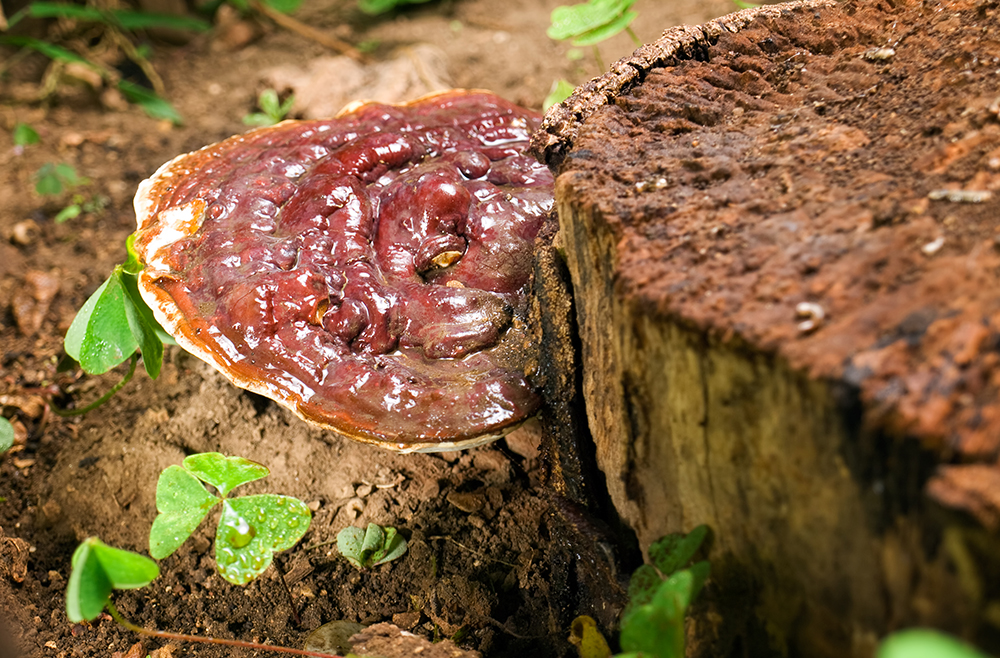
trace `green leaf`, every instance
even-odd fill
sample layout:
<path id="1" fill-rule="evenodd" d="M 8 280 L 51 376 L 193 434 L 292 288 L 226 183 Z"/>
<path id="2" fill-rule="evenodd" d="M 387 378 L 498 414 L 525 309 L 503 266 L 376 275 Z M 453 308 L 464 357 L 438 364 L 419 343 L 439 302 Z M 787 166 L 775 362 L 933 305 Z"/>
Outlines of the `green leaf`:
<path id="1" fill-rule="evenodd" d="M 257 103 L 263 112 L 273 117 L 278 113 L 280 104 L 277 92 L 273 89 L 268 88 L 261 92 Z"/>
<path id="2" fill-rule="evenodd" d="M 98 541 L 93 550 L 111 583 L 113 589 L 136 589 L 146 586 L 159 575 L 159 569 L 154 561 L 139 554 L 108 546 Z"/>
<path id="3" fill-rule="evenodd" d="M 633 574 L 630 580 L 628 590 L 629 608 L 647 604 L 651 601 L 657 590 L 664 580 L 655 567 L 648 564 L 644 564 L 637 569 Z"/>
<path id="4" fill-rule="evenodd" d="M 83 64 L 105 76 L 108 71 L 99 65 L 64 48 L 33 37 L 2 35 L 0 39 L 0 44 L 9 45 L 28 48 L 39 52 L 53 60 Z"/>
<path id="5" fill-rule="evenodd" d="M 230 583 L 242 585 L 258 577 L 270 566 L 274 553 L 290 548 L 298 542 L 308 529 L 311 522 L 311 514 L 305 503 L 293 497 L 270 494 L 260 494 L 224 500 L 215 542 L 216 562 L 221 575 Z"/>
<path id="6" fill-rule="evenodd" d="M 404 555 L 408 547 L 405 540 L 394 527 L 383 527 L 370 522 L 365 531 L 351 527 L 345 528 L 338 533 L 337 540 L 339 551 L 351 564 L 360 569 L 365 569 L 394 560 Z"/>
<path id="7" fill-rule="evenodd" d="M 623 29 L 635 17 L 635 13 L 627 11 L 636 0 L 592 0 L 588 2 L 570 6 L 558 6 L 551 12 L 551 25 L 546 32 L 551 39 L 562 40 L 580 37 L 593 31 L 610 26 L 619 24 L 629 13 L 633 16 L 615 31 Z M 573 42 L 575 46 L 586 45 Z"/>
<path id="8" fill-rule="evenodd" d="M 29 125 L 19 121 L 15 126 L 12 133 L 13 142 L 17 146 L 24 146 L 40 143 L 40 135 Z"/>
<path id="9" fill-rule="evenodd" d="M 372 553 L 370 559 L 373 567 L 375 566 L 389 562 L 399 558 L 407 551 L 407 544 L 404 538 L 400 535 L 394 527 L 385 527 L 384 539 L 381 547 Z"/>
<path id="10" fill-rule="evenodd" d="M 15 436 L 13 426 L 7 418 L 0 416 L 0 454 L 2 454 L 13 446 Z"/>
<path id="11" fill-rule="evenodd" d="M 685 642 L 684 619 L 687 607 L 690 602 L 693 582 L 693 575 L 686 570 L 675 574 L 663 582 L 651 602 L 635 608 L 623 618 L 620 637 L 621 648 L 627 652 L 633 651 L 647 653 L 658 658 L 684 658 L 684 646 Z"/>
<path id="12" fill-rule="evenodd" d="M 581 47 L 597 44 L 613 36 L 626 29 L 637 16 L 637 12 L 629 11 L 623 15 L 608 23 L 592 30 L 585 32 L 572 40 L 571 45 Z"/>
<path id="13" fill-rule="evenodd" d="M 909 629 L 892 634 L 882 642 L 877 651 L 876 658 L 988 658 L 986 654 L 955 638 L 940 632 L 928 629 Z"/>
<path id="14" fill-rule="evenodd" d="M 687 566 L 693 558 L 707 537 L 709 530 L 707 525 L 700 525 L 686 535 L 674 533 L 663 537 L 652 544 L 649 548 L 650 560 L 664 576 L 669 576 L 675 572 Z"/>
<path id="15" fill-rule="evenodd" d="M 71 565 L 72 569 L 67 587 L 66 602 L 67 617 L 74 623 L 95 619 L 102 611 L 107 603 L 112 589 L 132 589 L 146 586 L 160 574 L 155 562 L 141 555 L 108 546 L 95 537 L 90 537 L 80 544 L 72 556 Z"/>
<path id="16" fill-rule="evenodd" d="M 142 353 L 144 367 L 151 378 L 156 379 L 161 369 L 163 353 L 163 342 L 160 336 L 162 329 L 153 315 L 151 310 L 139 293 L 137 275 L 125 273 L 123 266 L 119 266 L 122 270 L 120 277 L 122 284 L 127 296 L 125 307 L 126 316 L 130 330 Z"/>
<path id="17" fill-rule="evenodd" d="M 140 106 L 147 115 L 155 119 L 164 119 L 169 120 L 176 125 L 180 125 L 184 122 L 178 111 L 167 101 L 151 90 L 126 80 L 119 80 L 117 87 L 129 101 Z"/>
<path id="18" fill-rule="evenodd" d="M 159 514 L 154 520 L 149 537 L 150 555 L 156 559 L 162 559 L 173 553 L 195 531 L 212 507 L 221 500 L 208 492 L 197 478 L 180 466 L 172 465 L 162 472 L 158 481 L 156 493 L 156 503 Z"/>
<path id="19" fill-rule="evenodd" d="M 122 267 L 118 266 L 108 278 L 87 301 L 77 314 L 66 335 L 64 346 L 67 353 L 78 362 L 85 371 L 91 374 L 101 374 L 120 364 L 134 352 L 139 345 L 132 332 L 125 305 L 127 296 L 121 277 Z"/>
<path id="20" fill-rule="evenodd" d="M 548 110 L 551 107 L 565 100 L 572 94 L 575 89 L 573 85 L 564 79 L 554 82 L 549 94 L 544 98 L 543 107 L 543 112 Z"/>
<path id="21" fill-rule="evenodd" d="M 366 567 L 362 562 L 362 547 L 366 534 L 365 530 L 355 527 L 346 527 L 339 532 L 337 536 L 337 542 L 338 550 L 342 556 L 358 569 L 362 569 Z"/>
<path id="22" fill-rule="evenodd" d="M 35 174 L 35 178 L 36 182 L 35 189 L 38 194 L 43 196 L 48 195 L 53 196 L 61 194 L 63 190 L 63 185 L 61 180 L 56 173 L 55 165 L 51 163 L 45 163 Z"/>
<path id="23" fill-rule="evenodd" d="M 133 233 L 128 236 L 126 241 L 127 259 L 123 265 L 123 269 L 126 273 L 136 275 L 144 268 L 144 265 L 135 249 L 134 243 L 137 235 Z"/>
<path id="24" fill-rule="evenodd" d="M 82 212 L 81 206 L 77 204 L 72 204 L 62 209 L 53 219 L 56 224 L 63 223 L 71 219 L 78 217 Z"/>
<path id="25" fill-rule="evenodd" d="M 24 10 L 11 17 L 8 26 L 13 26 L 25 16 L 40 18 L 68 18 L 81 21 L 98 22 L 119 27 L 128 30 L 137 30 L 151 28 L 165 28 L 198 31 L 207 31 L 211 26 L 207 21 L 192 17 L 171 15 L 129 10 L 107 10 L 64 3 L 46 2 L 35 0 Z"/>
<path id="26" fill-rule="evenodd" d="M 361 562 L 367 566 L 373 564 L 373 554 L 380 550 L 385 545 L 386 534 L 384 529 L 380 526 L 370 522 L 367 527 L 361 548 Z"/>
<path id="27" fill-rule="evenodd" d="M 376 15 L 388 12 L 398 7 L 413 4 L 421 4 L 430 0 L 358 0 L 358 6 L 361 11 L 370 15 Z"/>
<path id="28" fill-rule="evenodd" d="M 295 12 L 302 4 L 303 0 L 263 0 L 265 4 L 283 14 L 289 14 Z"/>
<path id="29" fill-rule="evenodd" d="M 111 582 L 100 563 L 93 549 L 94 545 L 100 541 L 95 538 L 89 538 L 78 546 L 71 559 L 71 572 L 68 582 L 66 596 L 66 609 L 69 620 L 75 623 L 95 619 L 103 611 L 112 590 Z"/>
<path id="30" fill-rule="evenodd" d="M 263 113 L 251 113 L 243 116 L 242 121 L 244 125 L 253 126 L 265 126 L 274 124 L 271 117 Z"/>
<path id="31" fill-rule="evenodd" d="M 54 168 L 55 174 L 66 186 L 70 188 L 89 183 L 88 179 L 80 177 L 73 166 L 65 162 L 61 162 L 56 164 Z"/>
<path id="32" fill-rule="evenodd" d="M 226 456 L 219 453 L 202 453 L 189 456 L 183 461 L 183 467 L 199 479 L 217 488 L 221 496 L 225 497 L 228 493 L 240 485 L 266 477 L 269 473 L 268 469 L 263 465 L 241 457 Z"/>

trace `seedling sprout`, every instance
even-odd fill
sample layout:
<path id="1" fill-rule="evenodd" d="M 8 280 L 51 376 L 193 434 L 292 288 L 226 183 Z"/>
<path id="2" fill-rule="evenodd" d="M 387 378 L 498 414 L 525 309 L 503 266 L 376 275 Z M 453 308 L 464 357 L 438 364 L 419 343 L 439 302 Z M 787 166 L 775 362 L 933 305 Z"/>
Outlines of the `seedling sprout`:
<path id="1" fill-rule="evenodd" d="M 338 549 L 342 556 L 358 569 L 369 569 L 375 566 L 386 563 L 399 558 L 407 551 L 407 545 L 405 539 L 392 527 L 383 527 L 370 522 L 366 530 L 354 527 L 346 527 L 338 533 L 337 540 Z"/>
<path id="2" fill-rule="evenodd" d="M 258 106 L 262 111 L 245 115 L 242 120 L 245 125 L 258 126 L 264 126 L 276 124 L 286 118 L 294 103 L 294 95 L 288 96 L 283 102 L 279 100 L 278 93 L 273 89 L 266 89 L 260 93 L 258 100 Z"/>
<path id="3" fill-rule="evenodd" d="M 629 585 L 629 602 L 622 614 L 620 644 L 625 653 L 617 654 L 617 658 L 683 658 L 685 654 L 685 618 L 688 608 L 701 589 L 709 574 L 709 563 L 705 560 L 693 562 L 709 533 L 708 526 L 701 525 L 686 535 L 676 534 L 667 535 L 650 546 L 649 555 L 652 564 L 645 564 L 634 572 Z M 573 621 L 570 640 L 579 647 L 581 658 L 610 658 L 610 651 L 593 618 L 582 616 Z"/>

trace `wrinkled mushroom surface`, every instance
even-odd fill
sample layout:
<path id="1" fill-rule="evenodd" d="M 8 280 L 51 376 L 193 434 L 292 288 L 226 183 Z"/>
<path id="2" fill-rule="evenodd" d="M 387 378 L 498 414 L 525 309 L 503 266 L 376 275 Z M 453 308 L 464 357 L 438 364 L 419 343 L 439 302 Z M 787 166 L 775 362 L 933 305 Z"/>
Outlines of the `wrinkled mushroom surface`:
<path id="1" fill-rule="evenodd" d="M 290 121 L 237 136 L 170 161 L 140 186 L 135 201 L 138 225 L 136 249 L 145 264 L 139 287 L 159 320 L 183 347 L 219 368 L 233 383 L 279 401 L 307 420 L 354 438 L 399 450 L 444 450 L 484 443 L 502 434 L 538 409 L 539 400 L 525 374 L 536 366 L 527 326 L 533 241 L 553 205 L 552 174 L 523 151 L 541 117 L 485 92 L 450 91 L 400 106 L 356 103 L 331 120 Z"/>

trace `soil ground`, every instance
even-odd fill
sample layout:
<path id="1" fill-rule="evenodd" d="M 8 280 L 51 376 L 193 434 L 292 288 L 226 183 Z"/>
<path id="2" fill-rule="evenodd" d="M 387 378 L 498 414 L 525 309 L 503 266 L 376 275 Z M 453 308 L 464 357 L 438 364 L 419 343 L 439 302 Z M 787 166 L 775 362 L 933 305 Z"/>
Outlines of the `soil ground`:
<path id="1" fill-rule="evenodd" d="M 124 239 L 135 228 L 131 200 L 138 183 L 171 157 L 246 130 L 240 118 L 254 109 L 262 69 L 281 64 L 303 65 L 331 54 L 319 45 L 271 25 L 243 23 L 178 45 L 154 44 L 153 61 L 185 123 L 180 127 L 148 118 L 134 105 L 114 109 L 114 99 L 63 78 L 43 103 L 25 100 L 39 91 L 46 63 L 42 58 L 8 59 L 0 83 L 0 332 L 0 406 L 17 430 L 18 444 L 0 460 L 0 620 L 8 624 L 23 657 L 113 656 L 141 640 L 105 617 L 92 624 L 71 625 L 62 603 L 72 551 L 81 539 L 93 535 L 122 548 L 145 551 L 158 472 L 194 452 L 217 451 L 255 459 L 272 469 L 269 479 L 246 487 L 247 494 L 264 490 L 298 496 L 315 508 L 313 526 L 300 544 L 277 559 L 291 592 L 290 600 L 274 569 L 245 588 L 230 586 L 215 571 L 207 522 L 179 552 L 161 563 L 162 576 L 149 588 L 116 596 L 122 614 L 147 627 L 301 647 L 308 632 L 329 621 L 390 622 L 432 638 L 457 636 L 460 646 L 492 656 L 568 654 L 567 629 L 557 624 L 580 606 L 557 587 L 560 546 L 551 538 L 535 428 L 478 450 L 438 455 L 396 455 L 333 436 L 308 426 L 274 404 L 232 387 L 205 365 L 176 348 L 168 349 L 161 378 L 154 382 L 141 373 L 110 403 L 80 418 L 66 420 L 53 415 L 46 405 L 93 399 L 117 380 L 122 372 L 94 378 L 78 372 L 57 373 L 63 336 L 76 311 L 124 256 Z M 373 61 L 388 59 L 395 47 L 429 43 L 443 50 L 446 73 L 455 87 L 486 88 L 538 110 L 554 79 L 565 78 L 577 84 L 601 72 L 591 52 L 569 60 L 569 47 L 544 35 L 555 0 L 434 2 L 379 18 L 364 17 L 351 2 L 308 0 L 296 14 L 303 22 L 351 41 L 374 43 Z M 389 565 L 363 573 L 350 567 L 329 544 L 343 526 L 372 522 L 398 526 L 409 539 L 409 555 Z M 107 198 L 106 208 L 57 224 L 53 218 L 72 196 L 42 197 L 34 192 L 34 172 L 50 161 L 70 163 L 90 182 L 76 190 L 86 199 Z M 726 0 L 661 2 L 638 0 L 635 32 L 648 42 L 676 23 L 700 23 L 736 8 Z M 138 656 L 237 656 L 227 649 L 144 640 Z M 10 132 L 18 121 L 32 125 L 42 143 L 16 150 Z M 604 64 L 631 52 L 632 42 L 622 34 L 600 47 Z"/>

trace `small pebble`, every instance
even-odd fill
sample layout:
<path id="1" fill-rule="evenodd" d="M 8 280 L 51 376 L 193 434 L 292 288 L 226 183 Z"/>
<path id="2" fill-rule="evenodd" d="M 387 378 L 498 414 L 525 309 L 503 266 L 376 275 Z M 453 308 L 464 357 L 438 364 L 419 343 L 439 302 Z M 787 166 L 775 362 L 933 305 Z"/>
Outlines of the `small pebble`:
<path id="1" fill-rule="evenodd" d="M 825 313 L 822 307 L 818 304 L 810 302 L 801 302 L 796 307 L 796 314 L 798 318 L 807 318 L 798 324 L 798 330 L 802 333 L 809 333 L 819 328 L 822 324 L 825 318 Z"/>
<path id="2" fill-rule="evenodd" d="M 922 246 L 921 251 L 928 256 L 932 256 L 938 252 L 943 247 L 945 240 L 943 236 Z"/>
<path id="3" fill-rule="evenodd" d="M 28 219 L 15 224 L 12 229 L 10 238 L 12 242 L 20 246 L 28 246 L 37 240 L 39 233 L 39 227 L 35 221 Z"/>

